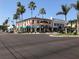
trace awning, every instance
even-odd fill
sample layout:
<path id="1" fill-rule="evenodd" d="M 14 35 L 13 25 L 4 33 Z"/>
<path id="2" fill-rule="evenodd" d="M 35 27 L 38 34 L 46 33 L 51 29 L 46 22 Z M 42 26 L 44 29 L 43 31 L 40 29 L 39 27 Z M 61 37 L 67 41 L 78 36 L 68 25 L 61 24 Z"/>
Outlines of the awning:
<path id="1" fill-rule="evenodd" d="M 41 28 L 41 26 L 19 26 L 16 28 Z"/>
<path id="2" fill-rule="evenodd" d="M 28 26 L 24 26 L 21 28 L 26 28 Z"/>
<path id="3" fill-rule="evenodd" d="M 22 26 L 18 26 L 17 28 L 22 28 Z"/>
<path id="4" fill-rule="evenodd" d="M 32 26 L 26 26 L 26 28 L 32 28 Z"/>

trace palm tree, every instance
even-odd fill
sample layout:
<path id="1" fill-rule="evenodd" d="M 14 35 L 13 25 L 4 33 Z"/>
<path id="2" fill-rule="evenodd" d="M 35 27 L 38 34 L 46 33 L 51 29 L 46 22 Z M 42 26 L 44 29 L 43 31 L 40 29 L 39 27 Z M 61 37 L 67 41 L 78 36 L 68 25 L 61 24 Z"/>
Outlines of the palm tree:
<path id="1" fill-rule="evenodd" d="M 17 16 L 20 21 L 20 12 L 18 7 L 15 14 L 17 15 Z"/>
<path id="2" fill-rule="evenodd" d="M 9 19 L 10 18 L 6 19 L 3 23 L 3 31 L 7 31 L 9 24 L 8 26 Z"/>
<path id="3" fill-rule="evenodd" d="M 77 11 L 77 16 L 76 27 L 76 34 L 78 34 L 78 29 L 79 31 L 78 27 L 79 17 L 79 0 L 77 0 L 77 3 L 75 4 L 71 4 L 71 6 L 73 6 Z"/>
<path id="4" fill-rule="evenodd" d="M 17 6 L 16 15 L 19 16 L 19 21 L 20 19 L 20 10 L 21 2 L 17 2 Z"/>
<path id="5" fill-rule="evenodd" d="M 14 14 L 13 17 L 13 19 L 15 19 L 17 23 L 17 19 L 19 18 L 19 15 L 18 14 Z"/>
<path id="6" fill-rule="evenodd" d="M 17 12 L 18 14 L 22 16 L 22 21 L 23 19 L 23 13 L 25 13 L 26 9 L 25 10 L 25 6 L 22 5 L 18 7 Z"/>
<path id="7" fill-rule="evenodd" d="M 21 6 L 21 2 L 17 2 L 17 6 L 20 7 Z"/>
<path id="8" fill-rule="evenodd" d="M 69 11 L 69 10 L 72 8 L 66 5 L 62 5 L 62 7 L 61 5 L 62 11 L 57 13 L 56 15 L 65 15 L 65 20 L 67 23 L 67 15 Z M 65 32 L 67 33 L 67 28 L 65 28 Z"/>
<path id="9" fill-rule="evenodd" d="M 17 13 L 16 11 L 17 14 L 22 16 L 22 21 L 23 19 L 23 13 L 25 13 L 26 9 L 25 10 L 25 6 L 24 6 L 19 2 L 17 2 Z"/>
<path id="10" fill-rule="evenodd" d="M 19 17 L 19 15 L 17 13 L 13 15 L 13 19 L 16 20 L 16 23 Z M 12 27 L 13 25 L 13 28 L 17 30 L 17 29 L 14 25 L 13 23 Z"/>
<path id="11" fill-rule="evenodd" d="M 5 20 L 4 24 L 7 25 L 8 24 L 9 18 Z"/>
<path id="12" fill-rule="evenodd" d="M 33 15 L 33 10 L 35 10 L 36 6 L 34 2 L 32 0 L 29 4 L 28 8 L 31 10 L 31 18 Z"/>
<path id="13" fill-rule="evenodd" d="M 42 8 L 38 11 L 40 12 L 38 13 L 42 15 L 42 19 L 44 14 L 45 16 L 46 12 L 44 8 Z"/>

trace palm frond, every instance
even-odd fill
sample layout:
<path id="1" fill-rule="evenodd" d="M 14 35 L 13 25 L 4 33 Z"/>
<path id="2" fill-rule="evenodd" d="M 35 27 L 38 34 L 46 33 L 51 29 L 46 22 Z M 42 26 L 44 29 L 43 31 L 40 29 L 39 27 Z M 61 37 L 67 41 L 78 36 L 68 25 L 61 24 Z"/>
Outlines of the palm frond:
<path id="1" fill-rule="evenodd" d="M 67 6 L 66 9 L 66 13 L 64 14 L 67 14 L 72 7 Z"/>
<path id="2" fill-rule="evenodd" d="M 39 11 L 39 13 L 43 15 L 46 14 L 46 10 L 43 8 L 42 7 Z"/>
<path id="3" fill-rule="evenodd" d="M 32 10 L 34 10 L 36 7 L 35 3 L 32 1 L 29 3 L 28 9 L 29 8 Z"/>
<path id="4" fill-rule="evenodd" d="M 66 5 L 62 5 L 61 7 L 63 12 L 67 11 L 66 10 Z"/>
<path id="5" fill-rule="evenodd" d="M 21 2 L 17 2 L 17 6 L 20 7 L 21 6 Z"/>
<path id="6" fill-rule="evenodd" d="M 55 14 L 57 15 L 64 15 L 66 13 L 62 12 L 58 12 L 58 13 Z"/>
<path id="7" fill-rule="evenodd" d="M 22 14 L 26 11 L 25 6 L 21 5 L 21 6 L 17 8 L 17 13 L 18 15 Z"/>
<path id="8" fill-rule="evenodd" d="M 20 17 L 16 14 L 14 14 L 13 17 L 13 19 L 18 19 Z"/>
<path id="9" fill-rule="evenodd" d="M 61 8 L 62 8 L 62 12 L 66 15 L 69 11 L 71 8 L 71 7 L 66 5 L 62 5 Z"/>

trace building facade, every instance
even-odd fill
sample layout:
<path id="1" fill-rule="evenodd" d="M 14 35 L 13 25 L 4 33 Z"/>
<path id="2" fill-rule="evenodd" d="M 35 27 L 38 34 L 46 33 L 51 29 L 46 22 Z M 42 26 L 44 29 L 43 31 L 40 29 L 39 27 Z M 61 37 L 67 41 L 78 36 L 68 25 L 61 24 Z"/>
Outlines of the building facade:
<path id="1" fill-rule="evenodd" d="M 22 21 L 18 21 L 16 24 L 17 29 L 18 31 L 29 32 L 51 32 L 55 30 L 58 30 L 59 27 L 65 28 L 64 27 L 65 22 L 63 20 L 49 19 L 39 18 L 33 17 L 35 18 L 29 18 Z"/>
<path id="2" fill-rule="evenodd" d="M 26 19 L 22 21 L 17 22 L 16 25 L 18 29 L 19 30 L 25 32 L 51 32 L 52 30 L 52 25 L 51 27 L 52 23 L 51 20 L 47 19 L 37 18 L 30 18 Z"/>
<path id="3" fill-rule="evenodd" d="M 63 20 L 52 18 L 52 25 L 53 31 L 57 31 L 56 32 L 60 30 L 64 30 L 65 25 L 66 25 L 64 20 Z"/>

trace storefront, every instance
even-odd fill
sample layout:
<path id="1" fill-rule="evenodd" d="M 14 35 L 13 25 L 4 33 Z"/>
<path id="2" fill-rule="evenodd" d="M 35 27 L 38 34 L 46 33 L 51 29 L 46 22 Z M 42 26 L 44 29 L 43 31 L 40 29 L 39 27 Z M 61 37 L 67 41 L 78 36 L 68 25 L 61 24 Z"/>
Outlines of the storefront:
<path id="1" fill-rule="evenodd" d="M 52 31 L 52 27 L 50 26 L 51 24 L 51 20 L 47 19 L 37 18 L 31 18 L 26 20 L 18 22 L 17 23 L 17 28 L 20 29 L 21 32 L 51 32 Z M 18 26 L 18 24 L 19 24 L 19 25 Z"/>

